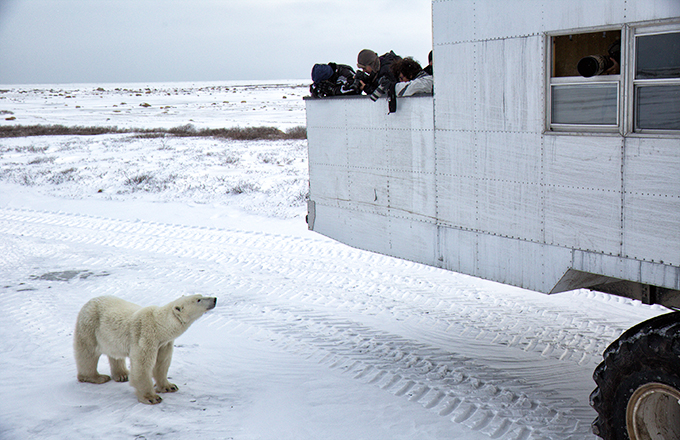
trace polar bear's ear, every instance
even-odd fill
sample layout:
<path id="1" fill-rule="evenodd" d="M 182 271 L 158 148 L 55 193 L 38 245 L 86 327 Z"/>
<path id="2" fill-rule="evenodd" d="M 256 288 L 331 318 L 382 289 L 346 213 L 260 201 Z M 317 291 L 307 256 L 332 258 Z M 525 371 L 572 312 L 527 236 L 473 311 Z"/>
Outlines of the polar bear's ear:
<path id="1" fill-rule="evenodd" d="M 184 307 L 179 305 L 175 305 L 173 309 L 173 313 L 178 320 L 183 324 L 185 324 L 185 321 L 182 315 L 182 314 Z"/>

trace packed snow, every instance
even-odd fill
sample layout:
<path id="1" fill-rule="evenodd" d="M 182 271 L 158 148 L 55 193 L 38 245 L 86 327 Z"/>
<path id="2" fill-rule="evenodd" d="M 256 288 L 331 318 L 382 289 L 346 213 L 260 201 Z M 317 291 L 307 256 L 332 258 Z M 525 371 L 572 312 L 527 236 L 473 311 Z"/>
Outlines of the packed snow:
<path id="1" fill-rule="evenodd" d="M 305 140 L 238 141 L 206 137 L 143 136 L 127 133 L 90 136 L 57 136 L 0 138 L 0 431 L 0 439 L 291 439 L 594 439 L 589 426 L 596 415 L 587 402 L 594 385 L 591 376 L 606 346 L 632 325 L 667 311 L 661 307 L 584 290 L 549 296 L 350 248 L 306 230 L 307 170 Z M 304 80 L 265 83 L 217 83 L 0 86 L 0 125 L 43 125 L 169 128 L 191 124 L 197 128 L 273 126 L 283 129 L 305 125 L 304 100 L 309 85 Z M 87 384 L 77 382 L 72 340 L 76 315 L 87 299 L 111 294 L 141 305 L 162 305 L 180 296 L 197 293 L 218 298 L 217 305 L 177 339 L 169 375 L 180 391 L 162 395 L 163 401 L 154 407 L 138 403 L 131 385 L 124 383 Z M 103 355 L 98 371 L 108 375 L 109 365 Z"/>

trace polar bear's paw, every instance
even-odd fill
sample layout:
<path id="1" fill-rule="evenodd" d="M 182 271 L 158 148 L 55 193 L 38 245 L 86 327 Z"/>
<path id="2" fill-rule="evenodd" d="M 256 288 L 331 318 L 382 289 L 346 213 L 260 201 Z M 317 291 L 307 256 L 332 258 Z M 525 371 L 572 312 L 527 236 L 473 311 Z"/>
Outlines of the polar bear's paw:
<path id="1" fill-rule="evenodd" d="M 111 376 L 114 381 L 119 382 L 127 382 L 129 379 L 129 371 L 126 366 L 125 359 L 116 359 L 109 357 L 109 359 L 111 370 Z"/>
<path id="2" fill-rule="evenodd" d="M 176 392 L 178 391 L 178 387 L 174 384 L 168 382 L 167 384 L 160 386 L 162 385 L 156 385 L 156 392 L 161 393 L 171 393 Z"/>
<path id="3" fill-rule="evenodd" d="M 148 393 L 142 396 L 138 396 L 138 401 L 144 404 L 153 405 L 160 403 L 162 400 L 162 398 L 156 394 L 150 393 Z"/>
<path id="4" fill-rule="evenodd" d="M 86 375 L 78 374 L 77 378 L 79 382 L 84 382 L 98 384 L 102 384 L 107 382 L 111 380 L 111 377 L 107 375 L 95 374 L 97 375 Z"/>
<path id="5" fill-rule="evenodd" d="M 127 372 L 116 372 L 118 373 L 113 373 L 113 375 L 112 379 L 117 382 L 127 382 L 129 379 L 129 373 Z"/>

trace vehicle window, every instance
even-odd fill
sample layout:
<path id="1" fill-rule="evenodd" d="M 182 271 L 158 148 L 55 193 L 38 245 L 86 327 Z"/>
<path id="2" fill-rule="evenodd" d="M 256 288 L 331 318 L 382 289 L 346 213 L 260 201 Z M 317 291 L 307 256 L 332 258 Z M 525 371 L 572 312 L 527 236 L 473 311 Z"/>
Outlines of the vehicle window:
<path id="1" fill-rule="evenodd" d="M 636 79 L 680 78 L 680 32 L 641 36 L 637 36 L 636 47 Z"/>
<path id="2" fill-rule="evenodd" d="M 638 35 L 635 39 L 635 61 L 634 96 L 635 131 L 654 130 L 680 130 L 680 31 L 648 35 Z"/>
<path id="3" fill-rule="evenodd" d="M 600 128 L 610 131 L 620 126 L 619 110 L 621 105 L 621 77 L 620 73 L 621 51 L 621 30 L 616 30 L 555 36 L 551 37 L 550 95 L 549 116 L 548 121 L 550 130 L 560 129 L 577 130 L 581 127 L 587 129 Z"/>
<path id="4" fill-rule="evenodd" d="M 608 50 L 611 46 L 614 51 L 616 50 L 615 43 L 621 40 L 621 30 L 610 31 L 565 35 L 552 37 L 552 48 L 553 54 L 552 59 L 553 63 L 551 71 L 551 77 L 567 77 L 571 76 L 576 77 L 582 76 L 578 69 L 579 64 L 583 59 L 584 63 L 593 58 L 603 57 L 608 68 L 614 67 L 612 63 L 606 59 L 609 54 Z M 620 72 L 615 68 L 617 74 Z M 613 71 L 607 73 L 614 73 L 614 69 Z"/>
<path id="5" fill-rule="evenodd" d="M 618 83 L 605 83 L 603 84 L 563 85 L 556 85 L 552 87 L 552 124 L 587 125 L 618 125 L 618 93 L 619 87 Z"/>

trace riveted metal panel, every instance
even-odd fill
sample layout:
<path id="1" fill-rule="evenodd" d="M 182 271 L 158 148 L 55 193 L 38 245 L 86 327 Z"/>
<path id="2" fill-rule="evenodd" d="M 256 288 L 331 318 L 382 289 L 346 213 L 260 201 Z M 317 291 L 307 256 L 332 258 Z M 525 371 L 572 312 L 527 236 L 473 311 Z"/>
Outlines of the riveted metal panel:
<path id="1" fill-rule="evenodd" d="M 348 158 L 346 131 L 345 104 L 339 100 L 332 105 L 324 101 L 308 99 L 306 103 L 307 111 L 307 129 L 310 182 L 325 182 L 321 185 L 310 185 L 310 199 L 319 202 L 333 203 L 334 200 L 349 200 L 349 176 L 346 165 Z"/>
<path id="2" fill-rule="evenodd" d="M 429 265 L 437 265 L 435 254 L 437 235 L 437 227 L 433 224 L 392 215 L 383 215 L 373 212 L 321 205 L 316 204 L 315 209 L 316 216 L 313 230 L 327 236 L 354 247 Z"/>
<path id="3" fill-rule="evenodd" d="M 679 15 L 677 3 L 672 0 L 643 1 L 611 0 L 607 1 L 575 0 L 556 1 L 552 0 L 497 1 L 461 0 L 441 0 L 433 2 L 433 34 L 435 38 L 435 44 L 449 44 L 462 41 L 476 41 L 522 37 L 559 29 L 570 29 L 608 25 L 629 21 L 650 20 Z"/>
<path id="4" fill-rule="evenodd" d="M 630 21 L 638 22 L 664 19 L 670 17 L 680 17 L 680 3 L 676 0 L 646 0 L 644 1 L 630 1 L 626 2 L 626 18 Z"/>
<path id="5" fill-rule="evenodd" d="M 438 130 L 435 135 L 436 139 L 436 158 L 437 162 L 436 191 L 438 214 L 438 220 L 444 224 L 470 229 L 478 228 L 477 217 L 477 181 L 474 177 L 476 166 L 476 137 L 474 133 L 466 131 L 446 131 Z"/>
<path id="6" fill-rule="evenodd" d="M 435 165 L 432 96 L 421 96 L 399 99 L 399 112 L 388 115 L 386 98 L 373 102 L 366 97 L 321 99 L 307 99 L 308 113 L 324 114 L 323 118 L 310 118 L 308 128 L 309 157 L 310 165 L 310 197 L 317 205 L 325 205 L 387 216 L 389 211 L 395 216 L 434 222 L 436 217 L 434 182 L 435 178 Z"/>
<path id="7" fill-rule="evenodd" d="M 458 44 L 435 47 L 435 59 L 434 63 L 435 77 L 447 78 L 447 81 L 435 81 L 435 93 L 437 97 L 435 101 L 435 125 L 437 130 L 474 130 L 475 119 L 476 85 L 475 69 L 476 55 L 478 43 L 463 42 Z"/>
<path id="8" fill-rule="evenodd" d="M 652 262 L 643 261 L 640 263 L 641 269 L 641 283 L 657 286 L 661 286 L 672 289 L 680 290 L 680 268 Z"/>
<path id="9" fill-rule="evenodd" d="M 619 256 L 621 249 L 621 159 L 622 143 L 620 138 L 615 136 L 546 136 L 545 141 L 544 181 L 545 197 L 545 234 L 547 243 L 583 250 L 591 250 Z"/>
<path id="10" fill-rule="evenodd" d="M 450 270 L 474 276 L 479 276 L 477 261 L 478 263 L 478 234 L 472 231 L 446 227 L 441 227 L 439 234 L 440 253 L 438 257 L 441 263 L 441 267 Z"/>
<path id="11" fill-rule="evenodd" d="M 657 261 L 680 266 L 680 201 L 680 144 L 677 139 L 656 138 L 652 139 L 632 138 L 626 141 L 624 164 L 624 185 L 625 195 L 624 199 L 623 252 L 627 257 Z"/>
<path id="12" fill-rule="evenodd" d="M 452 228 L 444 228 L 440 231 L 441 253 L 441 267 L 478 277 L 543 292 L 549 292 L 572 265 L 572 251 L 569 249 L 537 243 Z"/>
<path id="13" fill-rule="evenodd" d="M 680 198 L 668 197 L 661 195 L 657 195 L 627 192 L 625 198 L 624 220 L 625 226 L 623 230 L 624 246 L 623 252 L 625 256 L 667 264 L 680 265 L 680 217 Z"/>
<path id="14" fill-rule="evenodd" d="M 540 133 L 544 126 L 542 91 L 543 71 L 542 51 L 543 39 L 539 34 L 528 37 L 484 41 L 479 44 L 478 57 L 479 61 L 476 71 L 479 106 L 475 106 L 478 112 L 477 121 L 478 128 L 488 131 L 513 132 L 531 132 Z"/>
<path id="15" fill-rule="evenodd" d="M 394 215 L 391 219 L 388 226 L 390 237 L 390 250 L 389 255 L 432 266 L 439 266 L 436 260 L 437 238 L 437 228 L 435 224 L 430 222 L 424 222 Z"/>

